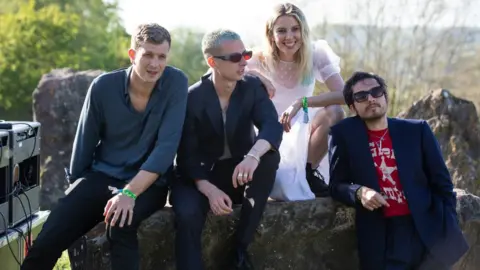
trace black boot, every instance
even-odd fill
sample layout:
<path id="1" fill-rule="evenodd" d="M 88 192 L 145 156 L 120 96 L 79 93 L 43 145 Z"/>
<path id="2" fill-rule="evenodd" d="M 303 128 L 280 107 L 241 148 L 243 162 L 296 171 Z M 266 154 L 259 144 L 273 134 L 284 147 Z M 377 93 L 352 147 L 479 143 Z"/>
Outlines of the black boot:
<path id="1" fill-rule="evenodd" d="M 317 197 L 328 197 L 329 195 L 329 190 L 328 186 L 325 182 L 324 178 L 317 169 L 313 169 L 311 164 L 307 162 L 306 169 L 306 175 L 307 181 L 312 191 L 315 195 Z"/>
<path id="2" fill-rule="evenodd" d="M 243 248 L 237 248 L 235 251 L 235 260 L 234 262 L 235 266 L 235 270 L 252 270 L 254 269 L 249 256 L 248 252 Z"/>

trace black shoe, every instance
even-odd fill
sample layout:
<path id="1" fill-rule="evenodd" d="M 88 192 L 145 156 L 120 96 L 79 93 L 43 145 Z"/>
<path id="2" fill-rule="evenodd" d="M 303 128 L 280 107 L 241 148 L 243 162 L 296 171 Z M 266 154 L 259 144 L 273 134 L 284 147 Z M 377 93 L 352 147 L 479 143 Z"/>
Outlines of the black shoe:
<path id="1" fill-rule="evenodd" d="M 235 269 L 238 270 L 252 270 L 254 269 L 249 256 L 246 250 L 241 248 L 239 248 L 236 250 L 235 257 Z"/>
<path id="2" fill-rule="evenodd" d="M 310 163 L 307 163 L 306 170 L 306 175 L 307 181 L 312 191 L 315 195 L 317 197 L 328 197 L 329 195 L 329 190 L 328 186 L 325 182 L 324 178 L 321 174 L 317 169 L 313 169 Z"/>

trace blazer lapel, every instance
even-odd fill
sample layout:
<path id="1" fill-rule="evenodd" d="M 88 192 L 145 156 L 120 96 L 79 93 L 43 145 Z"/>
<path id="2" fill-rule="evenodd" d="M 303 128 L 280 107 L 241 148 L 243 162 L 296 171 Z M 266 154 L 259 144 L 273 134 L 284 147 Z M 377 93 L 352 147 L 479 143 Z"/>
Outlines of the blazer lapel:
<path id="1" fill-rule="evenodd" d="M 367 184 L 371 188 L 379 192 L 380 192 L 380 188 L 378 180 L 378 176 L 376 171 L 369 144 L 367 129 L 363 121 L 357 116 L 355 116 L 355 125 L 351 136 L 354 143 L 352 145 L 353 149 L 349 152 L 354 155 L 352 158 L 360 163 L 364 173 L 359 177 L 364 177 L 363 182 Z"/>
<path id="2" fill-rule="evenodd" d="M 220 103 L 214 87 L 212 82 L 209 77 L 204 80 L 206 90 L 206 94 L 204 95 L 206 107 L 205 109 L 213 126 L 215 130 L 219 136 L 224 137 L 224 127 Z"/>
<path id="3" fill-rule="evenodd" d="M 243 108 L 242 104 L 245 93 L 243 93 L 241 87 L 242 81 L 239 81 L 236 86 L 230 98 L 229 105 L 227 110 L 226 121 L 226 131 L 229 142 L 231 142 L 234 136 L 237 125 L 239 118 L 242 114 Z"/>
<path id="4" fill-rule="evenodd" d="M 395 160 L 397 165 L 397 170 L 400 181 L 404 187 L 404 183 L 405 182 L 401 181 L 409 178 L 407 174 L 410 170 L 407 169 L 408 165 L 404 163 L 409 159 L 408 154 L 406 149 L 409 149 L 403 145 L 402 136 L 402 131 L 400 126 L 399 128 L 399 123 L 388 117 L 388 123 L 389 133 L 391 138 L 393 151 L 394 151 Z"/>

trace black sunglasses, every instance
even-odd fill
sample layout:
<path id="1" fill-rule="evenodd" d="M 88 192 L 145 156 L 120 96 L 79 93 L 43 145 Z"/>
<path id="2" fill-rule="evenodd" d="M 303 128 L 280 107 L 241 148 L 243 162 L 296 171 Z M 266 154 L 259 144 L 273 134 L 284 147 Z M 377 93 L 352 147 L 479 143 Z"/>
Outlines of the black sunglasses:
<path id="1" fill-rule="evenodd" d="M 252 51 L 245 51 L 242 53 L 233 53 L 229 55 L 223 56 L 212 56 L 215 58 L 221 59 L 227 61 L 234 62 L 232 63 L 237 63 L 241 61 L 243 57 L 246 60 L 248 60 L 252 58 Z"/>
<path id="2" fill-rule="evenodd" d="M 378 98 L 384 95 L 385 94 L 385 90 L 383 87 L 379 86 L 377 87 L 375 87 L 367 91 L 361 91 L 353 94 L 353 98 L 356 102 L 360 103 L 364 102 L 368 100 L 368 95 L 370 95 L 375 98 Z"/>

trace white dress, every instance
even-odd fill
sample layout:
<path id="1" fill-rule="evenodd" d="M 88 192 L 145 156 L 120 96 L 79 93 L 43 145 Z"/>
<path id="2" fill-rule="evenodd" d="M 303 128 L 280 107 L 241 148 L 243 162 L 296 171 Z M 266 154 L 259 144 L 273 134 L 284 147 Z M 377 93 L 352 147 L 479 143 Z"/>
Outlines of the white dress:
<path id="1" fill-rule="evenodd" d="M 295 72 L 295 63 L 290 62 L 280 61 L 276 70 L 273 72 L 267 70 L 264 65 L 260 64 L 260 60 L 257 56 L 248 61 L 248 69 L 255 70 L 270 80 L 276 90 L 274 98 L 272 100 L 279 116 L 296 100 L 305 96 L 309 97 L 313 95 L 316 80 L 323 83 L 331 76 L 340 72 L 340 58 L 333 51 L 325 40 L 318 40 L 312 43 L 313 79 L 306 83 L 298 82 L 299 73 Z M 302 176 L 302 181 L 293 181 L 289 183 L 288 188 L 291 191 L 284 191 L 281 195 L 271 196 L 284 201 L 313 199 L 314 195 L 309 188 L 305 188 L 306 183 L 305 173 Z M 328 184 L 329 178 L 329 170 L 328 157 L 326 156 L 321 162 L 318 169 Z M 310 135 L 309 126 L 306 128 L 299 127 L 302 133 L 295 135 L 308 140 Z M 301 109 L 292 122 L 292 130 L 295 125 L 303 122 L 303 112 Z M 316 113 L 323 108 L 309 108 L 309 118 L 312 120 Z M 307 157 L 308 153 L 304 146 L 297 150 L 304 152 L 294 154 L 303 156 L 305 161 Z M 292 153 L 285 153 L 289 150 L 282 151 L 282 146 L 279 150 L 283 160 Z M 282 144 L 288 144 L 285 139 L 291 140 L 291 134 L 284 133 L 284 139 Z M 279 174 L 283 173 L 282 162 L 276 176 L 278 181 Z M 301 174 L 299 165 L 297 166 L 299 171 L 292 175 L 297 176 Z M 296 191 L 292 185 L 299 185 L 303 185 Z M 306 161 L 301 169 L 305 170 Z M 285 189 L 285 185 L 280 188 Z"/>

